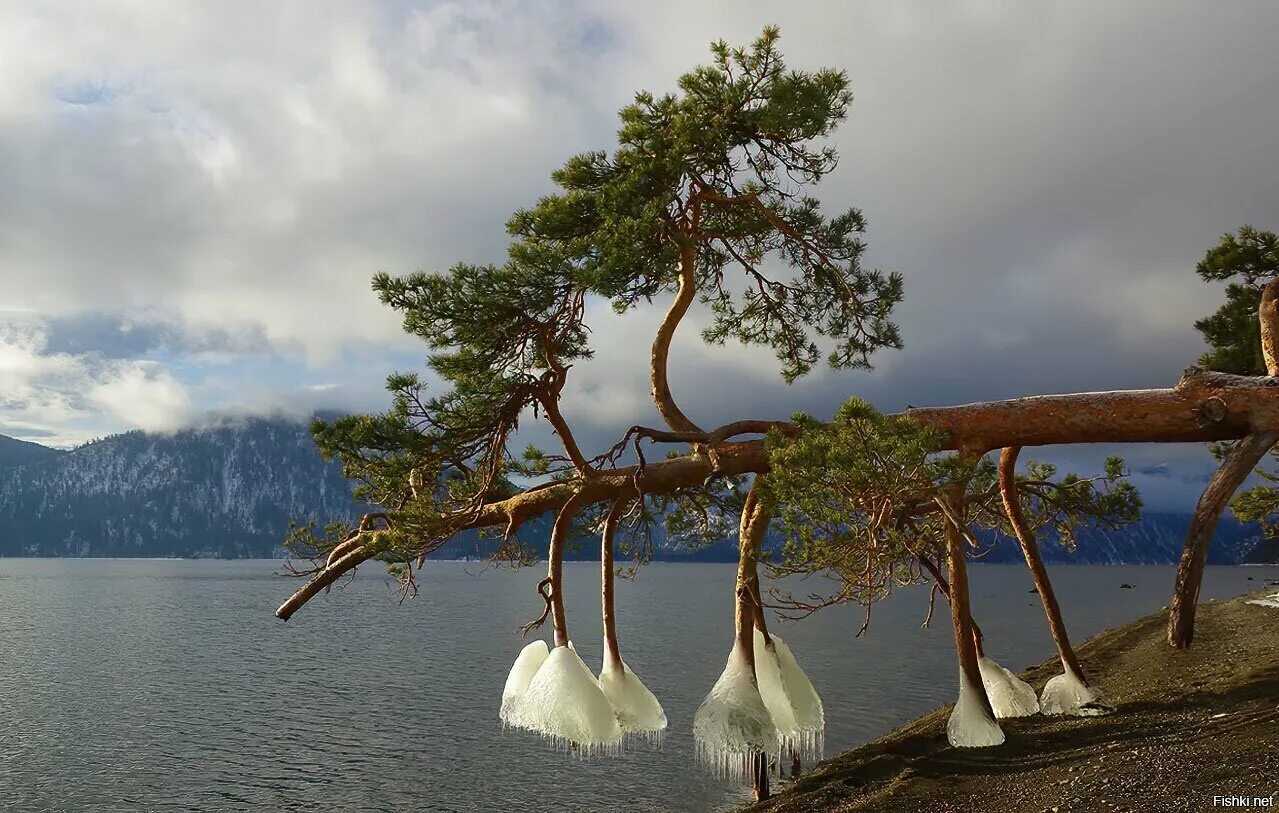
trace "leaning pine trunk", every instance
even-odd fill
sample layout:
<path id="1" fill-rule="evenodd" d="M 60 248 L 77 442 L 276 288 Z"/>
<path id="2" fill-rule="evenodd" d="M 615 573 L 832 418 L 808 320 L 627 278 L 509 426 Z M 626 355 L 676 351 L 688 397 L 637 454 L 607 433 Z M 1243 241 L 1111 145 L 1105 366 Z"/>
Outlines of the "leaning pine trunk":
<path id="1" fill-rule="evenodd" d="M 1222 513 L 1239 487 L 1279 439 L 1279 433 L 1264 432 L 1249 435 L 1236 443 L 1214 473 L 1196 505 L 1178 567 L 1174 591 L 1169 607 L 1170 611 L 1167 638 L 1169 644 L 1178 649 L 1187 649 L 1193 641 L 1195 613 L 1208 552 Z"/>
<path id="2" fill-rule="evenodd" d="M 1225 457 L 1202 494 L 1196 506 L 1179 563 L 1173 596 L 1171 600 L 1167 637 L 1168 643 L 1176 649 L 1187 649 L 1193 641 L 1195 613 L 1208 552 L 1221 515 L 1238 488 L 1279 439 L 1279 432 L 1254 432 L 1241 439 Z M 1279 280 L 1271 280 L 1264 289 L 1258 313 L 1263 357 L 1270 377 L 1279 375 Z"/>
<path id="3" fill-rule="evenodd" d="M 739 565 L 736 584 L 735 627 L 737 646 L 753 676 L 756 670 L 754 647 L 758 586 L 756 535 L 759 531 L 757 524 L 763 513 L 758 499 L 757 486 L 753 484 L 744 503 L 739 530 Z M 748 772 L 756 800 L 763 800 L 770 797 L 767 754 L 762 751 L 754 751 L 746 756 Z"/>

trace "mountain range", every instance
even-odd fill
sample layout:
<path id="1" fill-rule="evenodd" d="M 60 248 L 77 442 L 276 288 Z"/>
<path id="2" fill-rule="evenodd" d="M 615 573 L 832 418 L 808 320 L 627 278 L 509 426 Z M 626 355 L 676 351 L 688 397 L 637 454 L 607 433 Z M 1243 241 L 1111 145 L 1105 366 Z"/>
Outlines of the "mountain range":
<path id="1" fill-rule="evenodd" d="M 359 509 L 338 465 L 325 462 L 316 451 L 306 426 L 290 420 L 246 419 L 225 421 L 164 436 L 136 431 L 108 437 L 65 452 L 7 439 L 0 446 L 0 556 L 216 557 L 271 556 L 286 535 L 290 520 L 329 520 L 351 518 Z"/>
<path id="2" fill-rule="evenodd" d="M 149 434 L 138 431 L 115 435 L 66 451 L 0 436 L 0 556 L 199 557 L 267 557 L 279 555 L 290 521 L 324 522 L 355 517 L 362 511 L 336 462 L 325 462 L 316 451 L 305 423 L 283 418 L 223 419 L 172 434 Z M 1190 518 L 1189 514 L 1147 512 L 1140 521 L 1118 531 L 1084 531 L 1075 553 L 1048 541 L 1042 546 L 1048 562 L 1106 564 L 1169 564 L 1177 560 Z M 1262 538 L 1259 528 L 1223 518 L 1209 560 L 1218 564 L 1279 561 L 1279 544 Z M 704 547 L 690 547 L 656 534 L 656 558 L 689 561 L 735 561 L 736 545 L 730 539 Z M 484 554 L 487 543 L 468 533 L 437 552 L 442 559 Z M 1021 554 L 1011 540 L 990 538 L 982 562 L 1018 562 Z M 549 523 L 538 522 L 526 531 L 527 541 L 544 553 Z M 571 556 L 593 559 L 592 546 L 583 546 Z"/>

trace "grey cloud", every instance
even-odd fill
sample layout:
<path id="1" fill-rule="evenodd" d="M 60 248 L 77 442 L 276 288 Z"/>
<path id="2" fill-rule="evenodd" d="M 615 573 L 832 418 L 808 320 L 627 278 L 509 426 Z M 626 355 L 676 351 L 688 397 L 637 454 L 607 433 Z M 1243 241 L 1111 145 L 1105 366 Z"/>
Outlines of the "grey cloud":
<path id="1" fill-rule="evenodd" d="M 1244 223 L 1279 228 L 1279 187 L 1269 172 L 1279 120 L 1279 62 L 1271 55 L 1279 8 L 1270 3 L 1093 2 L 1036 4 L 790 4 L 756 2 L 343 4 L 314 15 L 309 4 L 279 4 L 266 16 L 225 5 L 153 11 L 143 43 L 131 8 L 106 4 L 75 19 L 16 3 L 0 13 L 37 19 L 31 48 L 0 51 L 0 307 L 26 307 L 55 320 L 50 339 L 127 355 L 154 341 L 196 360 L 203 340 L 228 354 L 271 354 L 309 366 L 311 385 L 260 379 L 202 385 L 201 404 L 225 409 L 237 391 L 250 403 L 361 406 L 377 402 L 377 380 L 416 347 L 367 290 L 373 271 L 442 270 L 457 260 L 500 261 L 507 213 L 550 189 L 548 173 L 571 153 L 610 145 L 617 110 L 638 87 L 664 91 L 721 36 L 741 43 L 776 21 L 791 65 L 847 67 L 856 97 L 850 118 L 836 135 L 843 163 L 820 192 L 830 208 L 856 205 L 867 215 L 870 263 L 905 274 L 907 297 L 899 313 L 907 348 L 879 356 L 874 373 L 818 373 L 787 387 L 767 353 L 700 346 L 694 324 L 681 333 L 673 377 L 677 394 L 699 421 L 828 413 L 853 393 L 887 409 L 1061 391 L 1169 385 L 1203 350 L 1190 322 L 1214 309 L 1221 293 L 1193 277 L 1193 264 L 1221 233 Z M 603 307 L 592 326 L 600 358 L 575 370 L 568 406 L 588 447 L 602 447 L 630 422 L 651 421 L 644 360 L 654 310 L 614 320 Z M 1130 458 L 1199 476 L 1211 465 L 1201 449 L 1131 449 Z M 126 338 L 92 314 L 170 326 Z M 1184 500 L 1179 480 L 1142 471 L 1149 487 Z M 1105 451 L 1050 450 L 1067 462 L 1096 466 Z"/>
<path id="2" fill-rule="evenodd" d="M 51 430 L 11 421 L 0 418 L 0 434 L 19 439 L 35 442 L 41 442 L 56 437 L 57 433 Z"/>
<path id="3" fill-rule="evenodd" d="M 134 324 L 125 318 L 99 313 L 86 313 L 73 316 L 62 316 L 48 319 L 45 352 L 77 354 L 95 352 L 107 358 L 129 358 L 141 356 L 165 344 L 166 327 L 150 324 Z"/>

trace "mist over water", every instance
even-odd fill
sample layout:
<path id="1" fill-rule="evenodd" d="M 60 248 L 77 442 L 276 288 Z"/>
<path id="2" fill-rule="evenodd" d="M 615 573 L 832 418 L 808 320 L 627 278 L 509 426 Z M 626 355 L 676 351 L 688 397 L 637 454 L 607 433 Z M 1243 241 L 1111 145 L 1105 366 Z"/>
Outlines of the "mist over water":
<path id="1" fill-rule="evenodd" d="M 549 748 L 534 734 L 502 730 L 497 714 L 505 675 L 524 642 L 515 630 L 542 610 L 534 590 L 541 568 L 511 573 L 452 561 L 427 564 L 419 597 L 399 605 L 377 566 L 367 566 L 346 588 L 315 600 L 286 624 L 272 617 L 273 608 L 297 586 L 274 561 L 0 560 L 0 787 L 7 810 L 154 811 L 342 810 L 347 811 L 712 811 L 730 809 L 745 800 L 745 789 L 713 779 L 696 769 L 691 738 L 692 715 L 722 668 L 731 645 L 734 566 L 654 564 L 616 589 L 622 654 L 663 703 L 671 724 L 660 752 L 637 747 L 621 758 L 586 761 Z M 863 617 L 853 608 L 832 608 L 798 624 L 776 624 L 825 700 L 828 755 L 857 744 L 953 698 L 956 680 L 947 613 L 939 606 L 932 630 L 921 630 L 928 588 L 906 589 L 876 607 L 869 634 L 853 638 Z M 1073 637 L 1083 638 L 1166 605 L 1174 577 L 1170 567 L 1057 567 L 1052 573 Z M 1041 609 L 1023 567 L 985 565 L 972 568 L 973 599 L 991 657 L 1016 670 L 1053 653 Z M 565 563 L 570 635 L 587 664 L 598 669 L 601 653 L 597 564 Z M 1279 568 L 1208 568 L 1202 600 L 1259 589 Z"/>

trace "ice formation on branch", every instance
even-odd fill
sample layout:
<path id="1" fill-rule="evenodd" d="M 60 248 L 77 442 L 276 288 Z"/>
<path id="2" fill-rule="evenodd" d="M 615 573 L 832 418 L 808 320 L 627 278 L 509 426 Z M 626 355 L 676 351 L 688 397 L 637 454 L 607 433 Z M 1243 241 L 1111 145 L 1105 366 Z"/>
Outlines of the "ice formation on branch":
<path id="1" fill-rule="evenodd" d="M 739 643 L 734 645 L 724 670 L 696 713 L 693 728 L 698 759 L 719 775 L 741 781 L 748 775 L 750 755 L 757 753 L 775 753 L 778 745 L 778 733 L 772 717 L 763 701 L 751 667 Z"/>
<path id="2" fill-rule="evenodd" d="M 971 684 L 966 675 L 961 670 L 959 696 L 947 724 L 947 735 L 949 743 L 956 747 L 988 747 L 1002 744 L 1005 739 L 1004 734 L 997 722 L 988 715 L 980 699 L 981 688 Z"/>
<path id="3" fill-rule="evenodd" d="M 545 640 L 536 640 L 523 648 L 512 666 L 503 690 L 500 714 L 500 718 L 505 725 L 522 727 L 519 717 L 519 710 L 530 683 L 549 655 L 549 650 Z"/>
<path id="4" fill-rule="evenodd" d="M 595 677 L 570 645 L 553 648 L 533 678 L 519 704 L 516 724 L 538 732 L 554 743 L 574 747 L 585 757 L 598 752 L 615 753 L 621 748 L 622 732 L 612 706 Z"/>
<path id="5" fill-rule="evenodd" d="M 642 735 L 660 744 L 661 733 L 667 728 L 667 719 L 660 702 L 624 662 L 614 660 L 606 648 L 604 658 L 604 665 L 599 677 L 599 686 L 615 712 L 618 723 L 624 735 Z"/>
<path id="6" fill-rule="evenodd" d="M 1051 678 L 1047 683 L 1041 695 L 1040 702 L 1041 712 L 1050 715 L 1099 716 L 1115 711 L 1100 690 L 1085 684 L 1068 668 L 1063 674 Z"/>
<path id="7" fill-rule="evenodd" d="M 1036 715 L 1040 707 L 1034 688 L 1007 669 L 989 658 L 982 656 L 978 662 L 984 686 L 996 718 L 998 719 Z"/>
<path id="8" fill-rule="evenodd" d="M 785 756 L 796 752 L 805 762 L 815 762 L 822 757 L 824 745 L 824 711 L 822 702 L 811 682 L 797 662 L 788 645 L 774 633 L 767 642 L 759 629 L 754 630 L 754 647 L 757 681 L 761 697 L 778 731 L 779 747 Z"/>
<path id="9" fill-rule="evenodd" d="M 776 727 L 780 740 L 784 741 L 799 729 L 794 709 L 782 675 L 776 647 L 765 644 L 762 634 L 756 628 L 754 635 L 755 672 L 759 693 Z"/>

